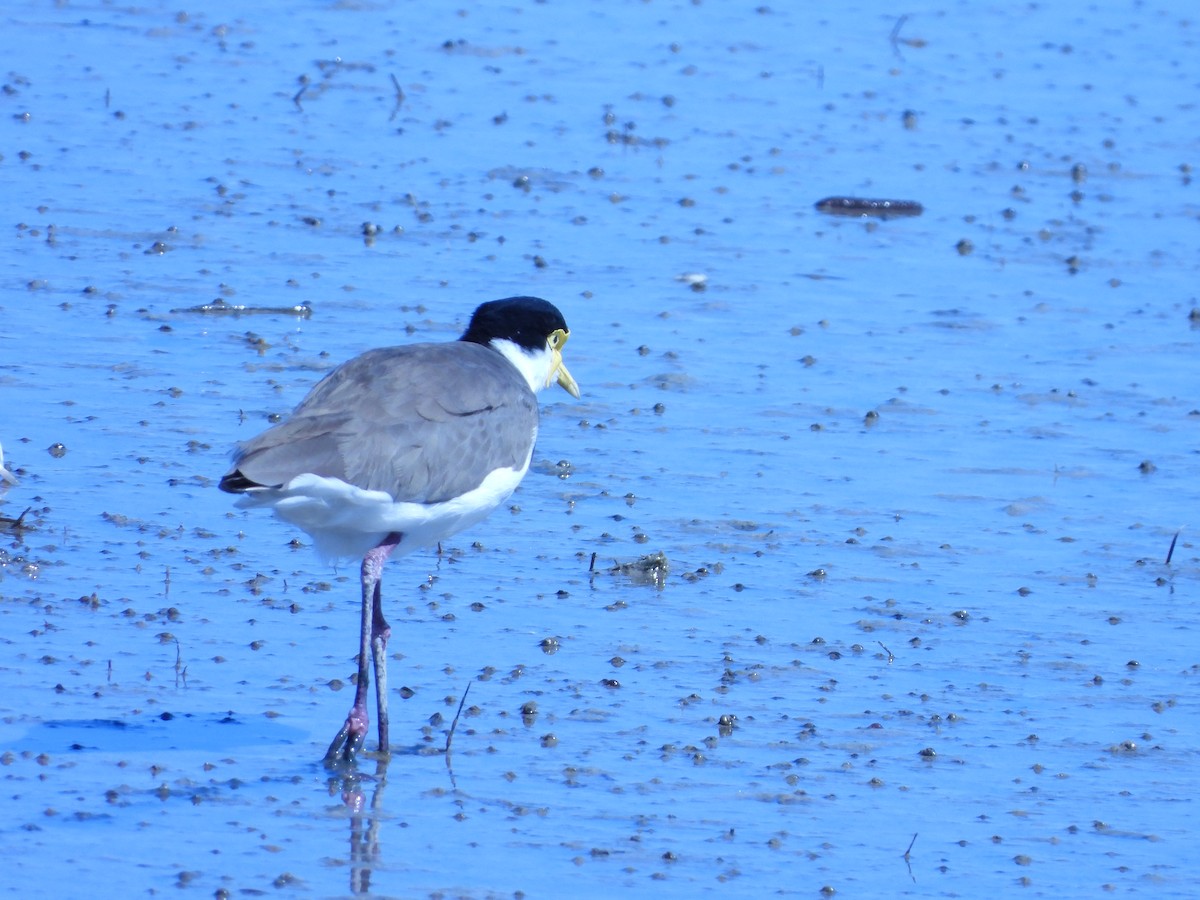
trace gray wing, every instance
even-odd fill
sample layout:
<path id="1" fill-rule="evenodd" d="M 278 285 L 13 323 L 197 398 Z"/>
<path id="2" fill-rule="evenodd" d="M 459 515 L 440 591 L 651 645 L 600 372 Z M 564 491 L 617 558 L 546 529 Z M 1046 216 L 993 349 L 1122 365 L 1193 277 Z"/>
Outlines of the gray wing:
<path id="1" fill-rule="evenodd" d="M 308 473 L 340 479 L 361 488 L 386 491 L 396 500 L 427 503 L 444 501 L 477 487 L 488 473 L 500 467 L 521 468 L 537 434 L 538 410 L 535 396 L 514 366 L 492 348 L 464 341 L 375 349 L 347 362 L 322 379 L 286 420 L 238 447 L 233 468 L 222 480 L 222 488 L 235 492 L 282 485 L 298 475 Z"/>

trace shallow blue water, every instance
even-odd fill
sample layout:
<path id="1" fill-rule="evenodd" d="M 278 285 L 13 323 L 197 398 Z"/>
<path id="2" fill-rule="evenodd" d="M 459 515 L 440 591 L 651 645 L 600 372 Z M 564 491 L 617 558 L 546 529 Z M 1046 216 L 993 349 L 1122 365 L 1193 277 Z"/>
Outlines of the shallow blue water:
<path id="1" fill-rule="evenodd" d="M 1188 841 L 1197 766 L 1195 543 L 1185 528 L 1168 566 L 1167 546 L 1195 511 L 1197 408 L 1195 301 L 1195 27 L 1183 6 L 1121 4 L 1086 12 L 958 5 L 908 16 L 871 4 L 816 14 L 732 4 L 523 4 L 426 9 L 414 4 L 165 7 L 16 3 L 1 15 L 14 45 L 0 98 L 0 185 L 9 239 L 0 269 L 0 442 L 22 482 L 0 496 L 0 515 L 34 523 L 4 543 L 0 571 L 0 759 L 8 865 L 0 882 L 13 895 L 103 882 L 121 895 L 169 889 L 401 896 L 584 895 L 606 892 L 982 896 L 1014 888 L 1054 897 L 1143 892 L 1190 897 L 1199 876 Z M 535 466 L 514 501 L 439 557 L 421 553 L 388 569 L 394 683 L 416 693 L 393 704 L 394 759 L 383 777 L 333 782 L 316 762 L 349 703 L 356 623 L 356 567 L 329 570 L 274 520 L 234 511 L 215 487 L 230 447 L 293 405 L 325 369 L 372 345 L 456 337 L 477 301 L 534 292 L 562 306 L 574 332 L 566 353 L 585 398 L 547 395 Z M 812 204 L 835 194 L 921 201 L 922 217 L 867 221 L 826 217 Z M 311 302 L 313 316 L 212 317 L 181 311 L 215 299 L 276 308 Z M 662 591 L 611 573 L 610 567 L 661 550 L 672 566 Z M 439 750 L 468 683 L 449 768 Z"/>

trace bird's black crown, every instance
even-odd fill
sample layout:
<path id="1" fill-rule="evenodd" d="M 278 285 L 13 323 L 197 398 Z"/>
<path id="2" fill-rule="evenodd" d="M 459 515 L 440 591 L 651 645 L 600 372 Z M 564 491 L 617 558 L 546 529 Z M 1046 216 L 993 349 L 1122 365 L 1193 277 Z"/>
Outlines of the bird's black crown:
<path id="1" fill-rule="evenodd" d="M 527 350 L 539 350 L 544 348 L 548 337 L 559 329 L 568 330 L 564 317 L 554 305 L 544 299 L 526 296 L 519 296 L 483 303 L 474 312 L 468 327 L 460 340 L 487 345 L 495 339 L 506 339 Z"/>

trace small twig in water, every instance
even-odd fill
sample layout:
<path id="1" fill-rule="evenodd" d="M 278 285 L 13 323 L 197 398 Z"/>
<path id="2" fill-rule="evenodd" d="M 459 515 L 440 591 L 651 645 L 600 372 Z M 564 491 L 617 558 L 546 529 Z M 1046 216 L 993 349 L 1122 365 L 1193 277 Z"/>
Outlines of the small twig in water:
<path id="1" fill-rule="evenodd" d="M 1170 565 L 1176 544 L 1182 530 L 1180 527 L 1176 532 L 1171 542 L 1165 562 L 1166 565 Z"/>
<path id="2" fill-rule="evenodd" d="M 912 870 L 910 854 L 918 835 L 914 833 L 913 837 L 908 847 L 902 857 L 906 864 L 907 869 L 914 884 L 916 883 L 915 875 L 913 874 Z"/>
<path id="3" fill-rule="evenodd" d="M 448 766 L 451 753 L 452 743 L 459 719 L 461 715 L 471 684 L 469 681 L 461 699 L 447 735 L 445 750 Z"/>
<path id="4" fill-rule="evenodd" d="M 598 556 L 598 552 L 593 552 L 591 556 L 589 567 L 589 573 L 594 573 L 595 569 L 595 564 Z"/>
<path id="5" fill-rule="evenodd" d="M 183 688 L 187 688 L 187 668 L 182 662 L 181 645 L 177 637 L 173 639 L 176 645 L 177 654 L 174 667 L 175 673 L 175 684 L 178 688 L 182 682 Z"/>
<path id="6" fill-rule="evenodd" d="M 895 658 L 894 655 L 890 649 L 880 641 L 876 642 L 887 652 L 888 656 L 888 664 L 891 665 Z"/>
<path id="7" fill-rule="evenodd" d="M 388 121 L 394 121 L 397 115 L 401 110 L 403 103 L 405 99 L 405 95 L 399 83 L 394 74 L 389 74 L 395 90 L 395 104 Z"/>

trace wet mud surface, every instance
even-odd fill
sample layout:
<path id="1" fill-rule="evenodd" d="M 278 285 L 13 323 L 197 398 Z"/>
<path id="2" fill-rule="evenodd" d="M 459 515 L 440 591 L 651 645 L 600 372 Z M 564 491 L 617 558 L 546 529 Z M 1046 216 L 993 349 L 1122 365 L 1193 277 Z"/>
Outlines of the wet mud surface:
<path id="1" fill-rule="evenodd" d="M 871 3 L 817 13 L 717 3 L 207 5 L 199 9 L 17 1 L 0 14 L 13 46 L 0 93 L 0 178 L 6 240 L 0 279 L 0 443 L 15 484 L 0 483 L 0 775 L 6 894 L 68 894 L 78 884 L 107 884 L 115 894 L 465 896 L 670 895 L 933 896 L 1192 895 L 1199 874 L 1190 837 L 1198 779 L 1196 482 L 1200 442 L 1195 183 L 1196 26 L 1186 6 L 1121 4 L 1080 14 L 1041 7 L 900 11 Z M 456 338 L 478 301 L 517 294 L 540 294 L 562 308 L 573 331 L 566 357 L 583 399 L 547 395 L 533 467 L 508 508 L 442 549 L 390 565 L 383 583 L 393 630 L 392 762 L 329 774 L 318 762 L 353 697 L 357 567 L 324 565 L 296 532 L 262 514 L 238 512 L 215 487 L 232 446 L 289 409 L 331 366 L 372 346 Z M 921 215 L 827 215 L 822 198 L 919 202 Z"/>

